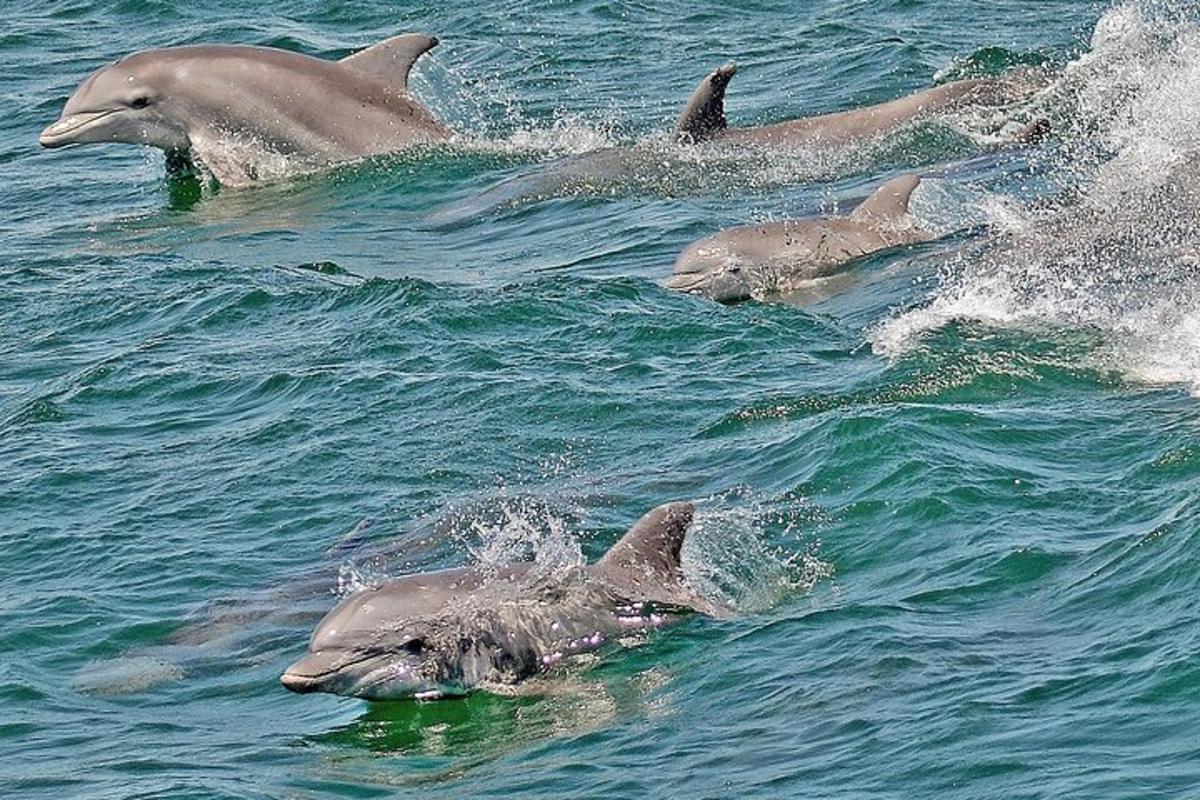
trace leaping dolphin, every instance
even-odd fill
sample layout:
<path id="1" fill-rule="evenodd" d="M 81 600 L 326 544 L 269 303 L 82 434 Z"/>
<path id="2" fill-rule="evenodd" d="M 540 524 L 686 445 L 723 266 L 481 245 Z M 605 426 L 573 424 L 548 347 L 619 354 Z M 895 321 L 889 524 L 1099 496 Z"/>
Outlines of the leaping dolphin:
<path id="1" fill-rule="evenodd" d="M 336 62 L 274 48 L 232 45 L 181 46 L 135 53 L 97 71 L 84 80 L 68 100 L 59 121 L 44 129 L 38 140 L 43 147 L 52 148 L 74 143 L 123 142 L 158 147 L 168 154 L 168 164 L 199 162 L 223 185 L 240 185 L 448 139 L 451 131 L 407 91 L 407 79 L 415 61 L 439 42 L 423 33 L 396 36 Z"/>
<path id="2" fill-rule="evenodd" d="M 932 240 L 935 235 L 921 228 L 908 213 L 909 198 L 921 180 L 911 174 L 887 182 L 846 217 L 796 219 L 728 229 L 690 244 L 679 255 L 667 287 L 728 303 L 793 290 L 808 281 L 832 275 L 853 261 L 888 248 Z"/>
<path id="3" fill-rule="evenodd" d="M 597 563 L 552 576 L 540 575 L 531 564 L 513 564 L 492 572 L 476 567 L 407 576 L 349 596 L 325 617 L 311 636 L 308 654 L 287 669 L 280 679 L 285 687 L 297 693 L 325 692 L 376 700 L 406 698 L 426 699 L 463 693 L 481 687 L 511 685 L 546 671 L 564 658 L 599 649 L 605 642 L 623 634 L 656 628 L 688 611 L 723 617 L 726 612 L 685 585 L 680 564 L 680 550 L 693 518 L 693 505 L 678 501 L 647 512 Z"/>
<path id="4" fill-rule="evenodd" d="M 724 102 L 727 87 L 737 71 L 736 64 L 728 63 L 711 72 L 699 83 L 679 117 L 675 132 L 676 138 L 683 143 L 714 141 L 723 144 L 754 144 L 779 147 L 818 145 L 838 146 L 888 133 L 927 116 L 974 104 L 997 105 L 1014 102 L 1034 91 L 1044 79 L 1030 70 L 1020 70 L 998 78 L 967 79 L 941 85 L 899 99 L 861 108 L 759 126 L 739 128 L 729 126 L 725 115 Z"/>

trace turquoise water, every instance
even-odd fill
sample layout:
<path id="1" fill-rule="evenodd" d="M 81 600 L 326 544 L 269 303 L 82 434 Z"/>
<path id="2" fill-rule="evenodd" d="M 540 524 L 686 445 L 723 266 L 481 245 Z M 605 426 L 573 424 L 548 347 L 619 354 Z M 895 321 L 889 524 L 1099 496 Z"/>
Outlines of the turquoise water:
<path id="1" fill-rule="evenodd" d="M 1161 172 L 1200 146 L 1200 34 L 1187 4 L 1050 2 L 684 3 L 439 4 L 399 10 L 380 3 L 246 2 L 203 13 L 182 2 L 54 0 L 7 14 L 0 166 L 0 788 L 6 797 L 1192 797 L 1200 784 L 1200 327 L 1195 204 L 1163 187 Z M 277 681 L 334 595 L 383 576 L 517 555 L 598 557 L 645 509 L 676 498 L 697 501 L 701 520 L 686 559 L 696 581 L 742 610 L 732 621 L 694 619 L 564 672 L 536 693 L 418 704 L 290 695 Z M 444 41 L 413 78 L 419 96 L 474 142 L 238 192 L 165 177 L 160 155 L 118 145 L 40 153 L 35 139 L 86 72 L 136 49 L 204 40 L 268 44 L 333 58 L 402 30 L 434 31 Z M 887 99 L 950 77 L 1045 61 L 1066 76 L 1043 104 L 1059 135 L 1038 149 L 1000 148 L 994 121 L 967 114 L 849 154 L 794 153 L 696 162 L 676 150 L 610 178 L 554 181 L 571 170 L 553 159 L 664 134 L 699 77 L 731 57 L 742 67 L 728 95 L 734 122 L 765 122 Z M 683 245 L 729 224 L 847 207 L 887 176 L 917 166 L 932 178 L 917 210 L 947 230 L 987 222 L 929 245 L 879 256 L 805 298 L 723 307 L 660 288 Z M 337 547 L 357 526 L 367 545 Z M 1035 198 L 1069 198 L 1038 211 Z"/>

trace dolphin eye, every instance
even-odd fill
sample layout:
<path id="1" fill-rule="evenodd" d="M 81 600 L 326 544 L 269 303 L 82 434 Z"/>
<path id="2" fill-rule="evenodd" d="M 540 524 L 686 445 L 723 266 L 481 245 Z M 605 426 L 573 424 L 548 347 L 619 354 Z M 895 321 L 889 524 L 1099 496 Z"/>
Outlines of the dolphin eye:
<path id="1" fill-rule="evenodd" d="M 150 105 L 150 99 L 146 96 L 139 96 L 130 102 L 130 107 L 138 110 L 146 108 Z"/>

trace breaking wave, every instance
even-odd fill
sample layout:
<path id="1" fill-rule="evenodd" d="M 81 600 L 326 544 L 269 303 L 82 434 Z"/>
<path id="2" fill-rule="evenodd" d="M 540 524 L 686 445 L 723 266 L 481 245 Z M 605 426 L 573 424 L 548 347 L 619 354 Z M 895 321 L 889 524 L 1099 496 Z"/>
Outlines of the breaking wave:
<path id="1" fill-rule="evenodd" d="M 1096 25 L 1089 50 L 1067 66 L 1050 94 L 1061 116 L 1060 141 L 1045 172 L 1054 196 L 1024 205 L 995 195 L 978 204 L 993 233 L 986 242 L 956 254 L 944 267 L 939 287 L 916 308 L 904 309 L 879 325 L 869 334 L 875 352 L 897 359 L 918 346 L 927 334 L 955 322 L 972 322 L 1000 328 L 1085 331 L 1096 336 L 1090 367 L 1121 372 L 1129 380 L 1158 384 L 1180 383 L 1200 397 L 1200 194 L 1194 186 L 1200 177 L 1200 20 L 1195 9 L 1185 11 L 1155 2 L 1127 2 L 1110 9 Z"/>

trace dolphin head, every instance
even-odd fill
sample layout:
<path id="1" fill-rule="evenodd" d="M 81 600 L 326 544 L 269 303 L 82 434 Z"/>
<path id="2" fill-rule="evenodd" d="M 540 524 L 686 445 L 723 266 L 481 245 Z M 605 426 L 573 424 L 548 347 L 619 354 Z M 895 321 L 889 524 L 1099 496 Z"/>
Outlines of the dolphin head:
<path id="1" fill-rule="evenodd" d="M 512 655 L 503 633 L 498 632 L 494 616 L 476 602 L 475 594 L 486 581 L 497 579 L 474 570 L 463 569 L 414 575 L 360 591 L 346 598 L 323 619 L 311 637 L 308 654 L 288 668 L 280 678 L 284 687 L 298 693 L 324 692 L 376 700 L 411 698 L 423 699 L 462 694 L 490 676 L 511 666 Z M 514 572 L 499 576 L 501 583 Z"/>
<path id="2" fill-rule="evenodd" d="M 439 592 L 427 582 L 419 587 L 410 579 L 405 591 L 389 591 L 384 586 L 366 589 L 347 598 L 324 618 L 311 637 L 308 654 L 287 669 L 280 679 L 286 688 L 297 693 L 325 692 L 374 700 L 433 697 L 461 693 L 451 664 L 438 649 L 440 636 L 430 616 L 437 611 L 429 607 L 440 600 L 430 595 Z"/>
<path id="3" fill-rule="evenodd" d="M 432 630 L 410 621 L 384 637 L 359 631 L 346 634 L 336 628 L 342 620 L 354 626 L 356 614 L 362 615 L 361 603 L 355 603 L 355 609 L 339 608 L 317 628 L 307 655 L 290 666 L 280 678 L 284 687 L 296 693 L 324 692 L 373 700 L 398 699 L 412 697 L 420 699 L 457 694 L 463 690 L 429 640 Z"/>
<path id="4" fill-rule="evenodd" d="M 747 272 L 743 268 L 743 260 L 736 247 L 732 246 L 724 235 L 719 234 L 695 242 L 685 248 L 676 260 L 673 274 L 666 284 L 669 288 L 706 297 L 724 303 L 731 303 L 751 298 L 751 286 Z"/>
<path id="5" fill-rule="evenodd" d="M 186 150 L 190 145 L 187 129 L 181 122 L 171 88 L 175 75 L 174 70 L 167 60 L 155 57 L 153 51 L 134 55 L 96 71 L 83 81 L 68 100 L 58 121 L 44 129 L 38 138 L 42 147 L 53 148 L 76 143 L 120 142 L 149 145 L 168 151 Z"/>

